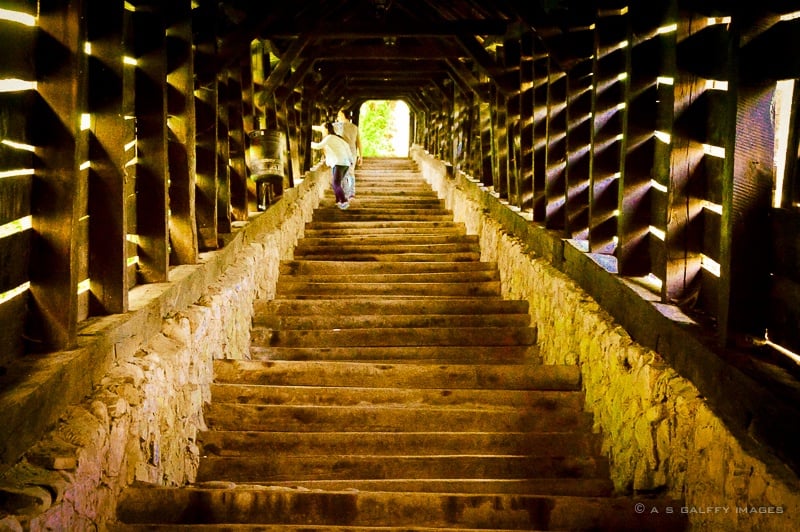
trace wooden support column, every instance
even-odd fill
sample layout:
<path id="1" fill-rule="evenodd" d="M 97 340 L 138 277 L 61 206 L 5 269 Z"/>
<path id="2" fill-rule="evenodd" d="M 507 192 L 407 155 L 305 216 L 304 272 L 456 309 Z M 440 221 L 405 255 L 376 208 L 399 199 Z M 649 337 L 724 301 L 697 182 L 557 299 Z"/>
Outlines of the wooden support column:
<path id="1" fill-rule="evenodd" d="M 228 79 L 228 103 L 229 145 L 231 206 L 232 220 L 237 221 L 247 221 L 249 216 L 248 211 L 248 197 L 247 188 L 248 182 L 245 158 L 246 146 L 246 136 L 244 122 L 245 94 L 243 88 L 243 71 L 249 71 L 249 61 L 240 65 L 238 69 L 230 69 Z"/>
<path id="2" fill-rule="evenodd" d="M 674 87 L 677 74 L 677 32 L 670 28 L 677 28 L 678 12 L 676 0 L 666 0 L 664 15 L 658 27 L 670 29 L 659 32 L 653 37 L 661 51 L 658 69 L 658 82 L 656 86 L 656 125 L 654 133 L 654 160 L 650 198 L 651 224 L 649 228 L 649 253 L 652 273 L 655 281 L 654 290 L 660 293 L 662 300 L 666 300 L 666 286 L 668 257 L 666 236 L 670 213 L 670 197 L 669 186 L 670 182 L 673 123 L 675 114 L 675 92 Z"/>
<path id="3" fill-rule="evenodd" d="M 195 41 L 195 86 L 194 90 L 196 123 L 196 219 L 198 230 L 198 245 L 200 250 L 218 249 L 219 244 L 217 222 L 218 167 L 217 163 L 218 93 L 214 56 L 216 52 L 216 7 L 209 3 L 203 3 L 193 10 L 193 25 Z"/>
<path id="4" fill-rule="evenodd" d="M 768 297 L 773 269 L 769 259 L 772 243 L 766 236 L 770 234 L 769 216 L 772 198 L 775 146 L 775 134 L 772 109 L 776 84 L 771 80 L 749 84 L 737 84 L 735 80 L 729 84 L 729 98 L 735 102 L 735 128 L 734 141 L 725 142 L 724 147 L 731 152 L 726 161 L 724 177 L 731 173 L 731 179 L 722 183 L 721 274 L 723 285 L 720 290 L 718 305 L 720 343 L 725 346 L 733 335 L 745 334 L 760 338 L 765 337 L 771 308 Z"/>
<path id="5" fill-rule="evenodd" d="M 566 221 L 566 161 L 567 155 L 566 144 L 567 112 L 567 77 L 565 72 L 552 68 L 549 73 L 548 92 L 548 106 L 547 118 L 548 122 L 546 147 L 545 178 L 546 214 L 544 221 L 545 227 L 552 229 L 564 229 Z"/>
<path id="6" fill-rule="evenodd" d="M 492 186 L 494 181 L 492 138 L 492 107 L 490 103 L 480 102 L 480 109 L 480 171 L 479 178 L 483 186 Z"/>
<path id="7" fill-rule="evenodd" d="M 530 213 L 533 207 L 534 130 L 535 85 L 534 60 L 534 35 L 532 31 L 528 31 L 522 34 L 520 45 L 520 69 L 519 82 L 520 88 L 519 147 L 518 188 L 519 200 L 518 206 L 523 212 Z"/>
<path id="8" fill-rule="evenodd" d="M 167 137 L 167 84 L 166 25 L 160 2 L 145 3 L 141 2 L 133 14 L 134 58 L 136 62 L 135 87 L 135 113 L 137 124 L 136 213 L 136 222 L 138 241 L 138 274 L 144 283 L 164 282 L 168 280 L 169 256 L 168 211 L 168 179 L 169 175 Z"/>
<path id="9" fill-rule="evenodd" d="M 703 13 L 683 12 L 679 17 L 677 31 L 677 72 L 674 89 L 674 123 L 671 139 L 672 148 L 669 190 L 670 199 L 666 239 L 668 257 L 665 284 L 665 299 L 678 304 L 685 310 L 714 326 L 721 315 L 719 305 L 721 285 L 721 218 L 726 209 L 722 202 L 723 184 L 731 180 L 734 134 L 731 107 L 737 105 L 730 91 L 732 55 L 730 26 L 724 17 L 710 18 Z"/>
<path id="10" fill-rule="evenodd" d="M 167 122 L 169 134 L 168 152 L 169 160 L 170 240 L 171 246 L 170 265 L 195 264 L 198 259 L 198 241 L 195 204 L 196 182 L 196 126 L 194 84 L 194 63 L 191 0 L 173 0 L 167 4 L 167 35 L 168 69 L 167 77 L 168 91 L 168 115 Z"/>
<path id="11" fill-rule="evenodd" d="M 506 80 L 504 84 L 513 89 L 506 99 L 506 147 L 507 156 L 506 169 L 507 193 L 509 204 L 516 207 L 521 207 L 520 176 L 519 169 L 521 165 L 521 153 L 522 149 L 520 144 L 521 126 L 521 72 L 522 54 L 520 38 L 505 39 L 502 49 L 502 59 L 504 67 L 503 78 Z"/>
<path id="12" fill-rule="evenodd" d="M 218 99 L 216 109 L 217 128 L 216 126 L 217 136 L 216 140 L 217 192 L 216 198 L 217 204 L 217 232 L 221 234 L 232 233 L 231 196 L 231 189 L 229 163 L 230 149 L 229 126 L 229 112 L 230 98 L 227 72 L 223 70 L 217 74 L 217 89 Z"/>
<path id="13" fill-rule="evenodd" d="M 566 192 L 565 219 L 565 228 L 568 236 L 573 239 L 588 240 L 589 232 L 591 166 L 590 165 L 590 151 L 592 139 L 592 89 L 593 81 L 591 60 L 585 60 L 572 67 L 567 77 L 567 104 L 566 115 L 567 119 L 566 138 L 567 161 L 565 170 Z"/>
<path id="14" fill-rule="evenodd" d="M 618 221 L 618 242 L 615 253 L 618 261 L 618 273 L 625 276 L 645 277 L 652 273 L 651 239 L 655 238 L 649 227 L 659 225 L 652 212 L 653 195 L 663 194 L 661 186 L 654 185 L 658 177 L 654 171 L 657 167 L 656 152 L 658 141 L 653 133 L 661 127 L 658 122 L 660 92 L 671 88 L 671 78 L 662 74 L 662 57 L 670 52 L 663 44 L 657 29 L 668 26 L 667 14 L 670 0 L 659 0 L 646 5 L 637 4 L 629 6 L 627 39 L 629 43 L 626 54 L 628 76 L 623 84 L 625 108 L 622 115 L 623 139 L 622 143 L 623 161 L 620 179 L 620 205 Z"/>
<path id="15" fill-rule="evenodd" d="M 630 45 L 628 38 L 628 11 L 608 7 L 600 9 L 595 31 L 594 70 L 594 90 L 592 106 L 593 120 L 591 168 L 589 243 L 591 252 L 610 254 L 615 253 L 618 234 L 618 219 L 620 207 L 620 180 L 622 169 L 622 148 L 624 139 L 623 120 L 626 103 L 625 98 L 628 76 L 628 56 Z"/>
<path id="16" fill-rule="evenodd" d="M 78 250 L 84 247 L 79 229 L 88 201 L 88 179 L 81 179 L 87 174 L 81 169 L 83 153 L 78 141 L 82 114 L 85 109 L 85 72 L 86 57 L 83 51 L 85 35 L 83 1 L 43 0 L 39 2 L 38 24 L 40 29 L 35 63 L 41 76 L 37 88 L 40 99 L 29 115 L 28 126 L 38 159 L 30 200 L 34 238 L 30 261 L 30 313 L 26 337 L 30 339 L 29 350 L 42 351 L 66 349 L 76 345 L 77 335 L 79 266 L 81 261 Z"/>
<path id="17" fill-rule="evenodd" d="M 506 96 L 498 89 L 493 91 L 492 119 L 491 126 L 493 156 L 493 173 L 494 177 L 493 182 L 494 190 L 502 199 L 507 199 L 509 193 L 508 184 L 509 174 L 508 170 L 509 166 L 508 137 L 508 105 Z"/>
<path id="18" fill-rule="evenodd" d="M 33 241 L 31 226 L 33 207 L 31 203 L 34 180 L 41 180 L 41 170 L 35 170 L 35 143 L 46 141 L 46 135 L 37 140 L 36 129 L 37 124 L 33 116 L 43 104 L 34 86 L 18 90 L 0 92 L 0 137 L 4 142 L 0 144 L 0 170 L 6 177 L 0 180 L 0 226 L 17 226 L 15 231 L 0 239 L 0 252 L 3 273 L 0 277 L 0 293 L 7 298 L 0 306 L 0 364 L 0 374 L 12 365 L 15 358 L 23 354 L 25 347 L 23 339 L 31 292 L 28 288 L 30 259 Z M 18 79 L 32 84 L 36 82 L 35 63 L 29 60 L 34 52 L 38 28 L 34 25 L 38 2 L 31 0 L 27 2 L 15 2 L 14 9 L 28 17 L 28 23 L 0 19 L 0 45 L 4 51 L 4 57 L 0 64 L 0 79 Z M 43 313 L 31 314 L 30 330 L 44 330 L 44 326 L 37 323 L 46 317 Z M 44 145 L 37 149 L 54 149 Z M 60 238 L 56 232 L 50 238 Z M 48 229 L 55 231 L 52 222 Z M 50 307 L 56 302 L 50 302 L 46 305 Z M 51 110 L 45 116 L 52 116 Z"/>
<path id="19" fill-rule="evenodd" d="M 532 217 L 534 222 L 544 223 L 547 216 L 546 178 L 547 174 L 547 146 L 549 117 L 548 113 L 550 72 L 550 59 L 541 42 L 537 41 L 534 44 L 534 61 L 533 65 L 534 73 L 533 116 L 533 128 Z"/>
<path id="20" fill-rule="evenodd" d="M 125 186 L 127 157 L 125 148 L 135 135 L 132 121 L 124 119 L 126 114 L 133 114 L 133 87 L 124 83 L 124 62 L 125 50 L 123 41 L 125 22 L 129 15 L 122 0 L 88 0 L 86 16 L 88 32 L 87 41 L 90 45 L 88 61 L 88 111 L 93 135 L 90 142 L 89 197 L 88 211 L 89 229 L 89 245 L 88 276 L 90 280 L 91 294 L 88 311 L 92 315 L 122 313 L 128 311 L 128 244 L 127 239 L 128 215 Z"/>

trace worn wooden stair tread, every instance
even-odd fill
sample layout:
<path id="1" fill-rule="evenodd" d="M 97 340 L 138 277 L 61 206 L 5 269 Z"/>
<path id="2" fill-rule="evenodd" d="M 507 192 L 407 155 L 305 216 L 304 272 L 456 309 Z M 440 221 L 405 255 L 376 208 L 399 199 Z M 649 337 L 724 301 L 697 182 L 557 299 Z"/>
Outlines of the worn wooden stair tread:
<path id="1" fill-rule="evenodd" d="M 584 399 L 584 393 L 577 391 L 527 390 L 495 390 L 450 388 L 432 389 L 343 386 L 246 384 L 217 382 L 211 385 L 212 402 L 224 403 L 286 405 L 371 405 L 402 406 L 406 405 L 423 406 L 465 406 L 478 409 L 484 408 L 494 410 L 503 407 L 511 409 L 529 408 L 533 409 L 581 411 Z"/>
<path id="2" fill-rule="evenodd" d="M 294 300 L 280 299 L 255 301 L 254 310 L 256 316 L 263 314 L 300 314 L 317 313 L 324 314 L 333 313 L 337 315 L 386 314 L 477 314 L 528 313 L 528 305 L 527 301 L 492 300 L 472 298 L 465 298 L 440 301 L 424 298 L 408 297 L 402 300 L 339 301 L 333 300 Z"/>
<path id="3" fill-rule="evenodd" d="M 366 363 L 342 361 L 268 361 L 218 360 L 214 362 L 215 382 L 295 385 L 312 383 L 319 386 L 360 386 L 428 388 L 458 388 L 532 390 L 580 390 L 580 369 L 572 365 L 486 364 L 446 364 L 438 365 L 416 364 Z"/>
<path id="4" fill-rule="evenodd" d="M 214 360 L 210 402 L 205 409 L 206 428 L 196 438 L 202 454 L 196 484 L 178 489 L 138 486 L 127 490 L 119 508 L 118 532 L 149 530 L 347 531 L 604 530 L 678 530 L 686 527 L 686 515 L 659 515 L 657 519 L 635 512 L 636 498 L 616 495 L 599 436 L 593 432 L 592 416 L 585 411 L 579 366 L 542 365 L 527 301 L 503 300 L 497 263 L 482 261 L 477 236 L 467 234 L 409 161 L 385 160 L 384 168 L 368 160 L 357 172 L 357 193 L 348 210 L 338 210 L 328 189 L 290 260 L 281 260 L 274 297 L 254 302 L 249 360 Z M 647 507 L 679 503 L 652 498 Z"/>
<path id="5" fill-rule="evenodd" d="M 445 432 L 440 430 L 428 432 L 385 432 L 379 431 L 345 432 L 283 431 L 279 432 L 243 430 L 208 430 L 200 433 L 198 439 L 204 453 L 225 456 L 249 455 L 276 452 L 295 452 L 302 454 L 336 455 L 346 449 L 350 452 L 379 454 L 401 448 L 411 453 L 422 454 L 428 452 L 482 452 L 487 450 L 512 454 L 526 454 L 532 457 L 557 453 L 563 456 L 600 455 L 600 444 L 594 435 L 580 431 L 517 432 L 507 431 L 500 432 L 474 431 Z M 494 479 L 482 479 L 488 482 Z"/>
<path id="6" fill-rule="evenodd" d="M 124 493 L 118 512 L 119 518 L 127 523 L 179 523 L 190 524 L 197 522 L 255 524 L 366 526 L 401 526 L 523 530 L 653 530 L 654 519 L 649 515 L 636 513 L 632 499 L 628 497 L 586 497 L 542 495 L 452 493 L 342 490 L 336 491 L 226 483 L 214 483 L 211 487 L 195 486 L 179 490 L 157 487 L 131 488 Z M 664 530 L 679 530 L 686 519 L 682 514 L 658 515 L 657 525 Z M 669 501 L 648 500 L 647 504 L 665 506 Z"/>
<path id="7" fill-rule="evenodd" d="M 250 353 L 253 361 L 338 361 L 383 364 L 391 363 L 396 364 L 440 364 L 469 363 L 492 364 L 527 363 L 536 364 L 540 362 L 539 350 L 537 346 L 402 346 L 388 347 L 384 346 L 318 347 L 291 347 L 251 346 Z"/>

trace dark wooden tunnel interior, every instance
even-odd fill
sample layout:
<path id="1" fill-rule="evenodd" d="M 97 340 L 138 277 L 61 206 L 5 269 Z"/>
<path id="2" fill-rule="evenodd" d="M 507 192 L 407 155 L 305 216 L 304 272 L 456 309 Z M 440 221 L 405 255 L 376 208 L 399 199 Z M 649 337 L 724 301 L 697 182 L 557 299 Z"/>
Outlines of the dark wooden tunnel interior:
<path id="1" fill-rule="evenodd" d="M 258 208 L 257 188 L 247 164 L 252 132 L 267 131 L 279 134 L 280 181 L 270 193 L 293 187 L 320 158 L 310 147 L 317 125 L 347 108 L 358 124 L 361 105 L 371 100 L 401 100 L 409 106 L 411 142 L 460 173 L 475 178 L 529 226 L 557 241 L 568 241 L 603 264 L 609 277 L 622 277 L 640 285 L 649 301 L 679 309 L 695 321 L 694 333 L 736 371 L 749 375 L 775 394 L 749 398 L 754 402 L 772 401 L 776 419 L 770 444 L 793 469 L 799 466 L 797 418 L 800 335 L 800 15 L 798 3 L 787 0 L 736 3 L 710 0 L 537 0 L 300 0 L 286 3 L 238 0 L 11 0 L 0 9 L 0 38 L 4 50 L 0 81 L 0 391 L 15 387 L 23 361 L 77 347 L 82 329 L 96 317 L 128 313 L 132 289 L 169 280 L 175 266 L 197 264 L 203 252 L 222 248 L 237 223 L 246 223 Z M 711 396 L 737 396 L 736 380 L 722 373 Z M 608 308 L 614 317 L 628 312 L 625 308 Z"/>

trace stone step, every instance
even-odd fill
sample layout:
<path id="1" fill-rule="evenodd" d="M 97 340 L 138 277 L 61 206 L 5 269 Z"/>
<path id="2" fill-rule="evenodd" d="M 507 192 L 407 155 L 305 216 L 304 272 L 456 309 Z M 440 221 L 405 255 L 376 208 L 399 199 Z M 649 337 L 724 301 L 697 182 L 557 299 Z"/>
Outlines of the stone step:
<path id="1" fill-rule="evenodd" d="M 371 222 L 394 221 L 439 221 L 444 222 L 452 220 L 452 215 L 447 213 L 426 213 L 420 212 L 416 213 L 394 212 L 396 213 L 373 211 L 360 211 L 356 208 L 341 210 L 337 208 L 327 210 L 324 209 L 317 211 L 314 216 L 315 220 L 323 222 L 328 221 L 352 221 Z"/>
<path id="2" fill-rule="evenodd" d="M 400 236 L 404 235 L 415 236 L 433 235 L 444 236 L 448 236 L 461 235 L 465 234 L 463 227 L 456 225 L 447 226 L 441 225 L 437 227 L 414 226 L 376 227 L 371 224 L 361 224 L 357 227 L 347 227 L 338 223 L 336 226 L 325 229 L 306 229 L 304 232 L 306 238 L 338 238 L 344 236 L 350 237 L 357 236 L 369 237 L 386 236 Z"/>
<path id="3" fill-rule="evenodd" d="M 489 432 L 485 431 L 467 432 L 381 432 L 377 431 L 359 432 L 279 432 L 206 430 L 197 436 L 204 455 L 237 456 L 270 453 L 283 453 L 294 452 L 300 454 L 338 455 L 343 449 L 354 454 L 392 454 L 397 449 L 404 449 L 407 455 L 422 455 L 437 452 L 441 454 L 466 454 L 491 453 L 527 455 L 533 458 L 557 454 L 561 456 L 600 456 L 600 438 L 596 435 L 584 432 Z M 488 484 L 492 479 L 485 479 Z"/>
<path id="4" fill-rule="evenodd" d="M 332 329 L 336 328 L 343 329 L 366 328 L 376 327 L 383 328 L 421 328 L 425 327 L 438 328 L 499 327 L 505 326 L 518 327 L 525 327 L 530 325 L 530 314 L 483 314 L 479 315 L 463 314 L 432 314 L 418 315 L 400 314 L 396 315 L 386 314 L 358 315 L 316 315 L 305 316 L 276 314 L 261 314 L 254 317 L 254 325 L 273 329 L 290 330 Z"/>
<path id="5" fill-rule="evenodd" d="M 251 332 L 251 343 L 256 346 L 306 347 L 403 346 L 453 346 L 470 345 L 491 346 L 514 345 L 533 345 L 536 340 L 536 329 L 532 327 L 480 327 L 453 329 L 445 327 L 441 328 L 378 328 L 326 330 L 277 330 L 264 327 L 254 327 Z"/>
<path id="6" fill-rule="evenodd" d="M 323 250 L 315 249 L 297 257 L 306 260 L 319 261 L 323 260 L 336 261 L 395 262 L 474 262 L 480 260 L 480 251 L 441 252 L 433 253 L 424 251 L 425 246 L 420 246 L 418 251 L 396 252 L 390 253 L 377 250 L 372 252 L 362 251 L 357 251 L 350 253 L 335 253 L 330 250 Z"/>
<path id="7" fill-rule="evenodd" d="M 354 405 L 398 406 L 411 405 L 418 408 L 422 406 L 484 408 L 494 411 L 502 407 L 513 409 L 540 409 L 550 411 L 582 411 L 584 396 L 579 391 L 451 389 L 435 389 L 381 388 L 368 387 L 259 385 L 228 383 L 216 383 L 211 386 L 212 402 L 256 405 L 290 405 L 339 406 Z"/>
<path id="8" fill-rule="evenodd" d="M 403 526 L 396 527 L 390 526 L 370 526 L 362 527 L 327 525 L 288 525 L 284 524 L 274 525 L 242 524 L 155 524 L 151 523 L 138 525 L 133 524 L 112 523 L 108 525 L 108 532 L 179 532 L 183 531 L 200 532 L 335 532 L 485 532 L 485 529 L 458 528 Z M 508 530 L 493 528 L 494 532 L 513 532 Z"/>
<path id="9" fill-rule="evenodd" d="M 492 494 L 496 493 L 528 495 L 562 495 L 586 497 L 598 497 L 611 496 L 613 492 L 613 484 L 608 478 L 546 478 L 524 479 L 470 479 L 449 478 L 445 479 L 377 479 L 282 481 L 270 481 L 270 485 L 318 490 L 337 491 L 348 489 L 362 491 L 387 492 L 397 491 L 404 492 L 445 493 L 449 492 L 481 494 Z"/>
<path id="10" fill-rule="evenodd" d="M 534 461 L 523 455 L 477 455 L 455 454 L 446 456 L 428 455 L 423 456 L 367 455 L 342 454 L 338 455 L 301 455 L 286 453 L 254 456 L 218 457 L 213 455 L 204 457 L 197 473 L 197 482 L 223 480 L 241 483 L 268 483 L 291 480 L 381 480 L 385 479 L 412 480 L 478 479 L 483 478 L 519 480 L 566 478 L 608 478 L 608 466 L 605 458 L 581 457 L 541 456 Z"/>
<path id="11" fill-rule="evenodd" d="M 348 301 L 326 300 L 292 300 L 286 299 L 258 300 L 254 303 L 255 323 L 258 323 L 258 316 L 265 314 L 298 315 L 320 314 L 325 315 L 386 315 L 409 314 L 416 316 L 422 315 L 457 314 L 527 314 L 529 307 L 527 301 L 467 298 L 443 300 L 420 298 L 406 298 L 402 300 L 357 300 Z M 362 265 L 368 268 L 379 267 L 392 267 L 392 264 L 380 264 L 369 263 Z M 324 264 L 325 263 L 302 263 L 299 269 Z M 353 263 L 352 267 L 358 271 L 363 271 L 358 263 Z M 331 267 L 336 267 L 336 263 L 330 262 Z M 429 266 L 423 263 L 419 266 Z"/>
<path id="12" fill-rule="evenodd" d="M 220 383 L 370 387 L 384 388 L 443 389 L 539 390 L 580 391 L 580 370 L 577 366 L 557 365 L 500 364 L 495 365 L 473 364 L 453 364 L 432 366 L 424 364 L 389 364 L 334 361 L 290 361 L 214 360 L 215 381 Z"/>
<path id="13" fill-rule="evenodd" d="M 414 196 L 407 195 L 399 196 L 392 193 L 381 193 L 378 189 L 366 187 L 369 191 L 369 195 L 364 195 L 358 198 L 358 205 L 367 208 L 380 208 L 386 206 L 394 208 L 408 207 L 411 208 L 434 208 L 442 210 L 446 210 L 444 201 L 434 194 L 428 193 L 419 193 Z M 320 203 L 320 207 L 335 207 L 335 202 L 334 196 L 325 195 Z"/>
<path id="14" fill-rule="evenodd" d="M 359 245 L 378 245 L 382 246 L 413 245 L 463 244 L 478 245 L 478 237 L 474 235 L 456 234 L 441 234 L 430 232 L 432 233 L 394 233 L 390 234 L 382 233 L 353 235 L 345 233 L 320 237 L 314 237 L 307 235 L 302 239 L 303 246 L 314 247 L 337 247 Z"/>
<path id="15" fill-rule="evenodd" d="M 616 531 L 685 530 L 687 517 L 679 513 L 653 515 L 635 512 L 636 501 L 628 497 L 584 497 L 516 494 L 430 493 L 393 491 L 379 492 L 350 490 L 332 491 L 285 487 L 213 483 L 210 487 L 197 486 L 178 490 L 158 487 L 130 488 L 123 494 L 118 510 L 118 519 L 128 524 L 159 523 L 163 524 L 232 523 L 251 525 L 278 525 L 285 531 L 287 525 L 322 526 L 335 525 L 351 530 L 355 527 L 422 527 L 466 529 L 549 530 L 612 530 Z M 670 501 L 646 499 L 645 507 L 666 507 Z"/>
<path id="16" fill-rule="evenodd" d="M 428 255 L 463 253 L 480 253 L 478 245 L 475 241 L 435 244 L 421 243 L 401 244 L 383 245 L 379 243 L 366 242 L 361 244 L 352 244 L 337 246 L 326 246 L 312 245 L 301 241 L 296 247 L 294 253 L 295 258 L 301 258 L 308 255 L 328 255 L 375 254 L 397 255 L 404 254 L 430 254 Z"/>
<path id="17" fill-rule="evenodd" d="M 537 346 L 439 346 L 387 347 L 383 346 L 373 347 L 332 347 L 322 348 L 318 347 L 302 348 L 251 346 L 250 353 L 254 361 L 344 361 L 382 363 L 451 364 L 503 364 L 518 363 L 541 364 L 541 359 Z"/>
<path id="18" fill-rule="evenodd" d="M 452 281 L 442 282 L 401 282 L 395 279 L 399 276 L 386 276 L 383 280 L 375 279 L 371 282 L 361 279 L 357 276 L 351 277 L 349 283 L 346 277 L 336 275 L 335 279 L 324 281 L 320 279 L 313 281 L 285 277 L 276 284 L 276 295 L 284 297 L 296 297 L 301 295 L 312 296 L 335 296 L 346 293 L 350 297 L 363 295 L 368 296 L 384 295 L 403 296 L 420 296 L 435 297 L 439 296 L 456 297 L 466 297 L 470 296 L 481 297 L 494 296 L 499 298 L 501 288 L 499 280 L 487 281 L 472 280 L 466 279 L 461 282 Z"/>
<path id="19" fill-rule="evenodd" d="M 399 271 L 395 273 L 384 272 L 376 273 L 360 273 L 352 271 L 346 271 L 346 264 L 342 271 L 325 274 L 293 274 L 286 272 L 278 281 L 278 286 L 283 282 L 296 284 L 301 283 L 331 283 L 350 282 L 354 284 L 369 283 L 394 284 L 404 284 L 415 283 L 420 284 L 475 283 L 495 281 L 499 281 L 499 272 L 495 269 L 485 269 L 481 270 L 469 268 L 465 271 L 457 268 L 458 263 L 454 263 L 455 266 L 452 271 L 420 273 L 410 273 Z"/>
<path id="20" fill-rule="evenodd" d="M 401 220 L 365 221 L 358 221 L 343 218 L 339 220 L 330 222 L 314 220 L 305 224 L 306 230 L 315 230 L 336 231 L 348 229 L 354 229 L 363 231 L 380 230 L 397 230 L 401 232 L 405 230 L 428 230 L 433 229 L 438 230 L 443 228 L 448 229 L 463 227 L 463 224 L 453 222 L 452 219 L 444 220 Z"/>

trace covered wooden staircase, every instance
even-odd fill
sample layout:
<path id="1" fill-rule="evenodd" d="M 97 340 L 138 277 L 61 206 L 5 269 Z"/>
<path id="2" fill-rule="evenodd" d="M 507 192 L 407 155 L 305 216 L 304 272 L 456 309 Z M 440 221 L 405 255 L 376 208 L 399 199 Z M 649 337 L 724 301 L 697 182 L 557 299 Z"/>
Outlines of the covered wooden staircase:
<path id="1" fill-rule="evenodd" d="M 202 456 L 196 484 L 179 488 L 133 486 L 124 493 L 114 530 L 470 530 L 682 530 L 686 525 L 681 515 L 636 513 L 636 498 L 614 494 L 607 460 L 601 453 L 590 415 L 584 411 L 579 367 L 541 365 L 537 356 L 535 324 L 530 323 L 527 302 L 502 300 L 496 265 L 481 261 L 477 238 L 465 233 L 408 159 L 367 159 L 358 174 L 357 196 L 347 211 L 337 209 L 329 192 L 296 248 L 294 260 L 283 262 L 275 300 L 257 301 L 252 333 L 252 360 L 216 360 L 211 402 L 206 409 L 207 430 L 201 437 Z M 647 508 L 669 502 L 647 500 Z"/>

